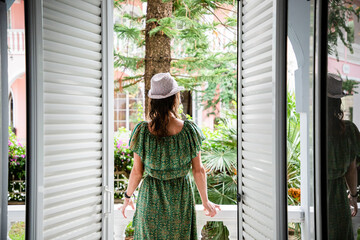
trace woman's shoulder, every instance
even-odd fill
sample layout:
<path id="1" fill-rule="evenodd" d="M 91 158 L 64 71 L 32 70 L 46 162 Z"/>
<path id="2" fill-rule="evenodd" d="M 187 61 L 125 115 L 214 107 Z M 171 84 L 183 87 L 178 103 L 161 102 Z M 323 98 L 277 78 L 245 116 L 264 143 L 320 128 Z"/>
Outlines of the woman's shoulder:
<path id="1" fill-rule="evenodd" d="M 350 133 L 354 133 L 359 134 L 359 131 L 357 126 L 356 125 L 356 124 L 349 120 L 344 120 L 345 127 Z"/>
<path id="2" fill-rule="evenodd" d="M 184 122 L 184 126 L 186 126 L 188 130 L 198 137 L 199 138 L 201 139 L 199 140 L 204 140 L 206 138 L 203 133 L 200 127 L 192 120 L 185 120 Z"/>

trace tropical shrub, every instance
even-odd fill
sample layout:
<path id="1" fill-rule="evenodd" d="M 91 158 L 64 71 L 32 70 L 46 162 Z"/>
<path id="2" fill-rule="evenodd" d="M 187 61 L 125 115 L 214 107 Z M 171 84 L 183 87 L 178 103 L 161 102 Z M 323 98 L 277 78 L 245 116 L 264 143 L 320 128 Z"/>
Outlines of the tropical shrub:
<path id="1" fill-rule="evenodd" d="M 134 157 L 133 152 L 129 149 L 128 142 L 130 132 L 124 128 L 119 128 L 114 137 L 114 199 L 121 199 L 124 197 L 124 193 L 126 189 L 130 173 L 133 165 Z"/>
<path id="2" fill-rule="evenodd" d="M 296 111 L 295 97 L 294 93 L 288 92 L 287 97 L 288 104 L 287 105 L 287 172 L 288 194 L 288 205 L 300 205 L 300 166 L 301 168 L 300 159 L 300 119 L 299 115 Z"/>
<path id="3" fill-rule="evenodd" d="M 9 128 L 8 151 L 8 174 L 9 179 L 8 184 L 8 201 L 25 201 L 25 178 L 26 150 L 26 146 L 21 143 L 17 138 L 17 137 L 12 130 L 10 126 Z"/>
<path id="4" fill-rule="evenodd" d="M 18 140 L 16 135 L 15 135 L 11 129 L 11 127 L 9 127 L 8 153 L 9 161 L 9 179 L 12 180 L 25 180 L 25 169 L 26 151 L 26 147 Z"/>

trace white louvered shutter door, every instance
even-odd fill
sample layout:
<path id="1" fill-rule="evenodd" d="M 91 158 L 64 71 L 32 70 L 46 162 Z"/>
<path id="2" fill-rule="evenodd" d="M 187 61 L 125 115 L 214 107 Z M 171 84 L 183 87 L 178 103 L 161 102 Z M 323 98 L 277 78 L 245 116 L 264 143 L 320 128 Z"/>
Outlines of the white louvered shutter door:
<path id="1" fill-rule="evenodd" d="M 37 236 L 41 239 L 112 239 L 113 233 L 112 219 L 113 206 L 111 192 L 107 190 L 113 189 L 113 156 L 111 151 L 113 143 L 112 109 L 113 86 L 111 50 L 112 36 L 112 1 L 90 0 L 43 0 L 41 4 L 42 11 L 40 33 L 42 45 L 41 57 L 37 58 L 38 64 L 42 66 L 42 77 L 38 79 L 41 90 L 42 107 L 38 117 L 43 120 L 43 128 L 38 130 L 39 136 L 43 142 L 42 164 L 38 164 L 37 168 L 39 173 L 39 185 L 37 225 Z"/>
<path id="2" fill-rule="evenodd" d="M 276 158 L 275 147 L 276 141 L 275 122 L 277 118 L 275 111 L 275 87 L 277 79 L 275 77 L 275 25 L 275 0 L 247 0 L 239 2 L 240 6 L 239 29 L 240 33 L 239 38 L 239 137 L 239 189 L 241 196 L 241 200 L 239 204 L 239 232 L 243 239 L 279 239 L 277 233 L 277 222 L 276 215 L 278 211 L 276 202 L 278 198 L 276 187 Z"/>

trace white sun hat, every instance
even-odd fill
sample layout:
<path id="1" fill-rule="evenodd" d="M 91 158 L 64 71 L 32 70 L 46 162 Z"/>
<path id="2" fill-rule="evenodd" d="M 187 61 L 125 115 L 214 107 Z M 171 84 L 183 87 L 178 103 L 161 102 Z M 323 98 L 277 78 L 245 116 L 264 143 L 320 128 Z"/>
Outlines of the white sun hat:
<path id="1" fill-rule="evenodd" d="M 343 92 L 342 85 L 343 81 L 341 77 L 340 76 L 333 73 L 328 73 L 327 80 L 327 93 L 328 97 L 335 98 L 341 98 L 345 96 L 345 95 Z"/>
<path id="2" fill-rule="evenodd" d="M 165 72 L 167 73 L 159 73 L 154 75 L 151 79 L 151 88 L 148 93 L 148 97 L 152 99 L 161 99 L 166 98 L 175 94 L 179 92 L 185 88 L 183 87 L 178 85 L 175 79 L 171 76 L 169 72 Z"/>

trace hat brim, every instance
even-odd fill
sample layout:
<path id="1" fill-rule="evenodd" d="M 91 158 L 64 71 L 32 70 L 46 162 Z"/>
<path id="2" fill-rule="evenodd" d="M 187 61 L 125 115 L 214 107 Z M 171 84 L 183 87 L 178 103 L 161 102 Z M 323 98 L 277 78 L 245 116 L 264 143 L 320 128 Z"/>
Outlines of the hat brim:
<path id="1" fill-rule="evenodd" d="M 148 97 L 152 99 L 161 99 L 169 97 L 185 89 L 183 88 L 185 87 L 180 86 L 178 87 L 177 87 L 173 89 L 172 90 L 172 91 L 165 95 L 155 95 L 151 94 L 151 91 L 148 92 Z"/>
<path id="2" fill-rule="evenodd" d="M 327 96 L 331 98 L 341 98 L 346 96 L 346 95 L 342 93 L 342 94 L 335 95 L 328 93 Z"/>

